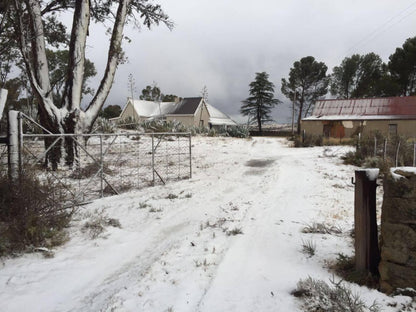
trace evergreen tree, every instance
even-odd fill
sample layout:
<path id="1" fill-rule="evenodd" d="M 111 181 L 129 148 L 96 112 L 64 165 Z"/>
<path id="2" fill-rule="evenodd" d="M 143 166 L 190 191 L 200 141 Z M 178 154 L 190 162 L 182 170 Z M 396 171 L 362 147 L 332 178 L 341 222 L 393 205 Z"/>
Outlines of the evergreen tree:
<path id="1" fill-rule="evenodd" d="M 243 105 L 241 107 L 241 115 L 248 116 L 254 120 L 256 120 L 260 134 L 262 133 L 262 123 L 272 120 L 270 114 L 273 107 L 280 103 L 280 101 L 274 98 L 274 84 L 268 80 L 269 76 L 266 72 L 256 73 L 255 80 L 249 84 L 250 89 L 249 90 L 250 96 L 246 100 L 242 101 Z"/>
<path id="2" fill-rule="evenodd" d="M 380 57 L 374 53 L 369 53 L 365 55 L 354 54 L 350 57 L 345 57 L 340 66 L 334 67 L 331 79 L 331 94 L 336 96 L 340 99 L 359 98 L 365 98 L 369 97 L 380 96 L 382 80 L 386 78 L 385 75 L 384 65 Z"/>
<path id="3" fill-rule="evenodd" d="M 416 95 L 416 37 L 414 37 L 406 40 L 402 47 L 396 49 L 395 53 L 390 56 L 388 66 L 392 79 L 398 86 L 400 90 L 399 94 L 405 96 L 412 95 Z"/>
<path id="4" fill-rule="evenodd" d="M 293 102 L 294 102 L 297 109 L 298 116 L 297 121 L 297 133 L 300 134 L 300 124 L 302 117 L 306 117 L 312 110 L 316 100 L 326 94 L 328 90 L 329 78 L 326 73 L 327 71 L 327 66 L 322 62 L 317 62 L 313 56 L 307 56 L 294 63 L 292 68 L 290 69 L 288 81 L 283 78 L 281 90 L 283 94 Z"/>
<path id="5" fill-rule="evenodd" d="M 106 107 L 100 112 L 100 116 L 107 119 L 118 117 L 119 117 L 122 111 L 121 107 L 118 105 L 110 105 Z"/>

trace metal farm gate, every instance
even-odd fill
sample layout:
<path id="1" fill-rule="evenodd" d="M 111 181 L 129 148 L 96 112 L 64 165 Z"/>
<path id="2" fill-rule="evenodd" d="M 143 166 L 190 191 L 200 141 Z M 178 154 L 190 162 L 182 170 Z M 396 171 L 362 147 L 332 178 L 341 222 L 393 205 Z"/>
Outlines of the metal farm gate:
<path id="1" fill-rule="evenodd" d="M 9 120 L 16 120 L 9 123 L 8 148 L 9 159 L 8 164 L 9 175 L 13 178 L 21 174 L 35 174 L 40 181 L 58 184 L 69 202 L 78 204 L 87 202 L 101 197 L 113 195 L 129 190 L 160 184 L 164 184 L 168 181 L 186 179 L 192 177 L 191 150 L 191 133 L 141 133 L 135 132 L 100 134 L 52 134 L 25 114 L 12 111 L 9 115 Z M 70 164 L 66 163 L 65 158 L 66 152 L 64 146 L 65 141 L 73 144 L 74 158 Z M 51 166 L 50 155 L 54 150 L 62 155 L 56 166 Z M 3 153 L 2 164 L 5 164 Z"/>

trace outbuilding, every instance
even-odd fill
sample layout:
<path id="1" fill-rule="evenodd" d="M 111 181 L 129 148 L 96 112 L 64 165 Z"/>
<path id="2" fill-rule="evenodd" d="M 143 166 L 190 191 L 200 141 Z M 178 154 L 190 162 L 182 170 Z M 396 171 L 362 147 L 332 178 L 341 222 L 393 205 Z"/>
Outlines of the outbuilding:
<path id="1" fill-rule="evenodd" d="M 194 126 L 207 127 L 211 128 L 221 126 L 236 126 L 237 124 L 228 116 L 206 102 L 206 100 L 201 97 L 190 97 L 174 102 L 162 102 L 138 100 L 134 100 L 129 97 L 126 105 L 118 118 L 113 119 L 119 121 L 132 121 L 139 122 L 151 119 L 159 119 L 167 121 L 177 121 L 187 126 Z"/>
<path id="2" fill-rule="evenodd" d="M 349 138 L 360 133 L 365 136 L 377 131 L 386 136 L 391 135 L 401 135 L 409 137 L 416 137 L 416 96 L 410 96 L 406 97 L 371 98 L 367 99 L 327 100 L 320 100 L 316 102 L 312 115 L 301 120 L 301 128 L 306 134 L 321 135 L 325 137 L 344 138 Z"/>

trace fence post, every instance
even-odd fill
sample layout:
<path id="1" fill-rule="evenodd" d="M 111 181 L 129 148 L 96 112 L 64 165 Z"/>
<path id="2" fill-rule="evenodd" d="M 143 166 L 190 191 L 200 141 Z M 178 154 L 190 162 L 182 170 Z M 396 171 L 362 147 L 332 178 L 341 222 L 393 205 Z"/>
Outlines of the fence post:
<path id="1" fill-rule="evenodd" d="M 305 141 L 306 131 L 304 128 L 302 131 L 302 143 L 306 142 Z"/>
<path id="2" fill-rule="evenodd" d="M 395 167 L 398 167 L 398 159 L 400 146 L 400 142 L 399 140 L 397 147 L 395 159 Z"/>
<path id="3" fill-rule="evenodd" d="M 191 146 L 192 148 L 191 143 L 191 133 L 189 133 L 189 158 L 190 174 L 190 178 L 192 178 L 192 155 L 191 150 L 192 150 Z"/>
<path id="4" fill-rule="evenodd" d="M 374 140 L 374 157 L 378 156 L 377 155 L 377 138 L 375 135 Z"/>
<path id="5" fill-rule="evenodd" d="M 374 274 L 378 274 L 378 266 L 380 259 L 380 254 L 378 244 L 378 235 L 376 217 L 376 189 L 377 185 L 376 181 L 379 171 L 378 169 L 355 170 L 355 188 L 354 209 L 355 247 L 356 271 L 368 271 Z"/>
<path id="6" fill-rule="evenodd" d="M 100 186 L 101 198 L 104 197 L 103 180 L 104 176 L 103 169 L 104 169 L 103 162 L 103 144 L 102 135 L 99 136 L 100 140 Z"/>
<path id="7" fill-rule="evenodd" d="M 384 141 L 384 145 L 383 160 L 387 159 L 386 158 L 387 152 L 387 138 L 385 138 Z"/>
<path id="8" fill-rule="evenodd" d="M 155 159 L 154 152 L 155 154 L 154 143 L 154 134 L 153 131 L 151 136 L 152 142 L 152 177 L 153 181 L 152 179 L 153 187 L 155 184 L 155 165 L 154 163 Z"/>
<path id="9" fill-rule="evenodd" d="M 8 114 L 8 169 L 9 177 L 12 182 L 16 182 L 19 176 L 21 162 L 19 161 L 20 155 L 19 130 L 19 111 L 10 110 Z"/>
<path id="10" fill-rule="evenodd" d="M 0 88 L 0 120 L 2 119 L 6 101 L 7 99 L 8 91 L 9 90 Z"/>

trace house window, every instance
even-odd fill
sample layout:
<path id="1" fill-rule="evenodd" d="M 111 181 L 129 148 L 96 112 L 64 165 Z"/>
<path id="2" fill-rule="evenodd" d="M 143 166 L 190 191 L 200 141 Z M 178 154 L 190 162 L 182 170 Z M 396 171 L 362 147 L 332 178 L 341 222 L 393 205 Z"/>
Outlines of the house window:
<path id="1" fill-rule="evenodd" d="M 389 135 L 392 136 L 396 136 L 397 134 L 397 124 L 389 124 Z"/>

